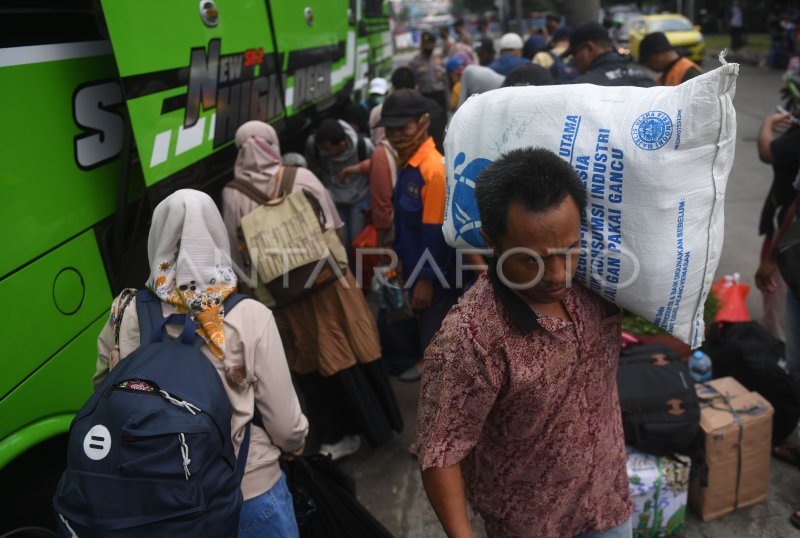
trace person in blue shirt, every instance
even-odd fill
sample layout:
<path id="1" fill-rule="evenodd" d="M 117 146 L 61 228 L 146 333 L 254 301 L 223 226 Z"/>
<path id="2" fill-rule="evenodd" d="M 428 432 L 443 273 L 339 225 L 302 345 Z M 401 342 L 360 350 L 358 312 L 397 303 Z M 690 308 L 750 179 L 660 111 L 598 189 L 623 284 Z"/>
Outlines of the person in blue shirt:
<path id="1" fill-rule="evenodd" d="M 442 228 L 444 220 L 446 193 L 445 170 L 442 157 L 428 133 L 430 119 L 424 98 L 416 90 L 404 89 L 393 92 L 385 101 L 378 126 L 385 127 L 386 137 L 397 152 L 398 176 L 393 195 L 395 236 L 393 247 L 399 259 L 406 289 L 410 290 L 411 304 L 420 329 L 420 350 L 424 351 L 450 309 L 457 301 L 462 291 L 457 287 L 455 250 L 446 244 Z M 417 381 L 420 377 L 420 369 L 414 366 L 399 376 L 402 381 Z"/>
<path id="2" fill-rule="evenodd" d="M 489 65 L 492 70 L 504 76 L 508 76 L 513 69 L 523 64 L 530 63 L 530 61 L 522 57 L 523 42 L 521 37 L 515 33 L 507 33 L 501 37 L 499 43 L 500 53 L 500 57 Z"/>

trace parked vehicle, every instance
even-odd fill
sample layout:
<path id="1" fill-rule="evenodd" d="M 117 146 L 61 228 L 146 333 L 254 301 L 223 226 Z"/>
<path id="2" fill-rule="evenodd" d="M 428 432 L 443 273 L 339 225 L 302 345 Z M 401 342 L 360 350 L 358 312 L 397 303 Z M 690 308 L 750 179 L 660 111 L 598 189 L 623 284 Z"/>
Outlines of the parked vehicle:
<path id="1" fill-rule="evenodd" d="M 689 58 L 697 64 L 701 64 L 704 59 L 706 46 L 699 26 L 694 26 L 684 15 L 674 14 L 642 15 L 630 20 L 629 27 L 629 47 L 633 58 L 638 60 L 640 43 L 645 36 L 655 32 L 663 32 L 667 37 L 670 43 L 678 53 Z"/>
<path id="2" fill-rule="evenodd" d="M 96 357 L 96 338 L 108 318 L 112 298 L 124 287 L 143 287 L 148 269 L 144 266 L 149 213 L 161 199 L 179 188 L 196 188 L 218 197 L 222 186 L 231 179 L 236 152 L 232 139 L 239 125 L 255 118 L 271 123 L 285 140 L 301 134 L 313 121 L 330 114 L 352 97 L 359 99 L 370 77 L 390 75 L 393 51 L 389 23 L 389 3 L 381 0 L 309 0 L 301 4 L 274 0 L 259 2 L 189 2 L 85 0 L 38 2 L 10 0 L 0 8 L 5 25 L 0 40 L 0 91 L 5 112 L 0 147 L 0 186 L 7 201 L 0 217 L 0 237 L 5 245 L 0 261 L 0 297 L 8 312 L 0 334 L 5 343 L 0 370 L 0 482 L 6 494 L 0 517 L 0 535 L 26 525 L 49 526 L 53 521 L 50 503 L 58 476 L 64 466 L 64 440 L 74 414 L 89 396 Z"/>

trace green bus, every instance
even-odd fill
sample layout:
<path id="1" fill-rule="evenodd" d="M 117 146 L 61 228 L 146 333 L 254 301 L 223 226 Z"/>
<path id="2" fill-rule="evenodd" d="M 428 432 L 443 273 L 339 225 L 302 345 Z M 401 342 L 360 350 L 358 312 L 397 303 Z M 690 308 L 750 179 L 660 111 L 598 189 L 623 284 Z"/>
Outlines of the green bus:
<path id="1" fill-rule="evenodd" d="M 252 118 L 270 122 L 287 142 L 302 136 L 313 122 L 334 112 L 351 98 L 361 99 L 370 77 L 389 75 L 393 52 L 389 23 L 389 3 L 382 0 L 270 0 L 248 1 L 207 0 L 122 2 L 109 0 L 9 0 L 0 9 L 4 24 L 0 39 L 0 92 L 4 118 L 0 147 L 0 188 L 6 199 L 0 224 L 4 252 L 0 259 L 0 300 L 9 312 L 0 334 L 4 348 L 0 378 L 0 489 L 2 496 L 0 535 L 29 526 L 53 527 L 50 500 L 64 463 L 65 441 L 72 417 L 89 396 L 96 357 L 96 338 L 107 319 L 112 297 L 124 287 L 141 287 L 147 277 L 146 242 L 150 212 L 161 199 L 179 188 L 198 188 L 218 199 L 221 188 L 230 179 L 236 151 L 232 141 L 237 127 Z"/>

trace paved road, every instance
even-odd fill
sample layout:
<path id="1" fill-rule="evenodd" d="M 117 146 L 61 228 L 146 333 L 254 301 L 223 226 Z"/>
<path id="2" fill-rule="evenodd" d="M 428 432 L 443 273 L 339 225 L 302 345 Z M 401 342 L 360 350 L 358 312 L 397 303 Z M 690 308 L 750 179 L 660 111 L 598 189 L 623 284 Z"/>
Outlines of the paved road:
<path id="1" fill-rule="evenodd" d="M 726 197 L 725 244 L 717 276 L 738 271 L 745 282 L 752 284 L 761 242 L 757 235 L 758 216 L 771 180 L 771 170 L 758 161 L 755 142 L 762 118 L 771 113 L 779 102 L 780 74 L 776 72 L 764 72 L 754 67 L 742 66 L 735 100 L 738 122 L 736 155 Z M 404 414 L 407 429 L 385 446 L 375 450 L 364 448 L 356 455 L 342 462 L 346 470 L 355 478 L 360 499 L 397 537 L 432 538 L 444 536 L 428 503 L 421 485 L 417 463 L 405 450 L 413 438 L 418 384 L 405 384 L 395 382 L 394 386 Z M 686 537 L 691 538 L 768 537 L 781 538 L 800 535 L 788 522 L 788 516 L 795 506 L 800 506 L 800 471 L 775 460 L 773 464 L 770 495 L 767 502 L 713 522 L 703 523 L 693 515 L 689 516 Z M 748 299 L 748 305 L 754 318 L 758 319 L 761 314 L 760 294 L 755 289 Z M 481 525 L 476 521 L 476 535 L 483 536 Z M 709 60 L 705 68 L 711 67 L 715 61 Z"/>

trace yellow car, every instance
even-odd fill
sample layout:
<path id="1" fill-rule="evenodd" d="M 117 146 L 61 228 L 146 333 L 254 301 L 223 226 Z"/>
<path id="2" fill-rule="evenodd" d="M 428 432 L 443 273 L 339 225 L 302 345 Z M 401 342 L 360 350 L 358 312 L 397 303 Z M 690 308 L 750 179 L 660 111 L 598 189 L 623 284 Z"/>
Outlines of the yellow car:
<path id="1" fill-rule="evenodd" d="M 631 19 L 629 25 L 629 45 L 632 57 L 637 61 L 639 56 L 639 47 L 642 40 L 648 33 L 663 32 L 667 37 L 670 43 L 679 54 L 687 57 L 696 63 L 701 64 L 704 59 L 705 51 L 705 42 L 699 26 L 694 26 L 684 15 L 674 14 L 660 14 L 656 15 L 645 15 L 637 17 Z"/>

